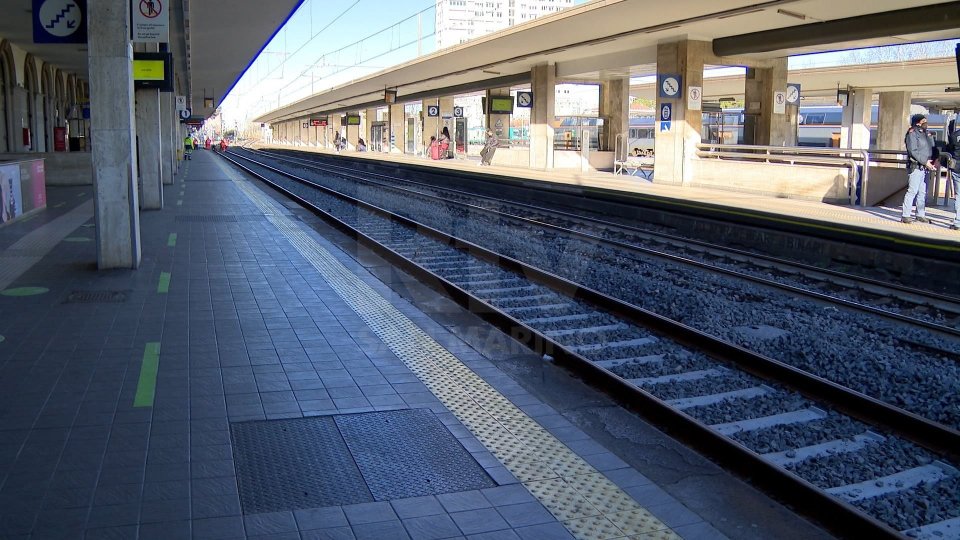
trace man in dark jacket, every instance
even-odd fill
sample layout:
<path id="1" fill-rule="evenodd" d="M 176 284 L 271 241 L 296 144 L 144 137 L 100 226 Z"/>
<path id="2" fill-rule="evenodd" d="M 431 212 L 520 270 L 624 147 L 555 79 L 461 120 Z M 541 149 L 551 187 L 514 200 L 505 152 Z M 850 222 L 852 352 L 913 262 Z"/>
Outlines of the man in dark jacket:
<path id="1" fill-rule="evenodd" d="M 954 168 L 950 170 L 950 174 L 953 186 L 955 215 L 953 223 L 948 227 L 953 230 L 960 230 L 960 127 L 957 126 L 955 121 L 951 121 L 948 130 L 948 147 L 950 151 L 955 159 L 956 164 Z"/>
<path id="2" fill-rule="evenodd" d="M 933 163 L 934 143 L 933 136 L 927 133 L 927 117 L 922 114 L 916 114 L 911 117 L 911 126 L 908 130 L 905 137 L 905 145 L 908 157 L 908 189 L 903 200 L 902 213 L 902 223 L 910 223 L 914 221 L 911 217 L 912 206 L 916 203 L 916 221 L 923 223 L 929 223 L 929 219 L 925 217 L 926 178 L 929 171 L 936 170 Z"/>

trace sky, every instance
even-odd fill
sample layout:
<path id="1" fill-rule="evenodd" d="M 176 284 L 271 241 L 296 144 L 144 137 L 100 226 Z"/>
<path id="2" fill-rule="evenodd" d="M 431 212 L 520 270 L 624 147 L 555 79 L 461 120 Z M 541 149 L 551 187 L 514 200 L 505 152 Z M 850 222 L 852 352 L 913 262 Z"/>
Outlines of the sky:
<path id="1" fill-rule="evenodd" d="M 420 52 L 433 51 L 434 0 L 306 0 L 252 64 L 223 102 L 225 122 L 242 121 L 244 116 L 270 110 L 330 87 L 367 75 L 416 56 L 418 35 L 422 37 Z M 345 69 L 360 64 L 360 68 L 349 70 Z M 417 13 L 421 16 L 418 29 Z"/>
<path id="2" fill-rule="evenodd" d="M 435 0 L 306 0 L 253 63 L 225 99 L 221 107 L 226 125 L 232 125 L 316 93 L 374 73 L 434 51 Z M 574 5 L 584 4 L 589 0 L 575 0 Z"/>
<path id="3" fill-rule="evenodd" d="M 299 8 L 242 76 L 221 105 L 225 125 L 244 125 L 249 119 L 311 95 L 371 74 L 434 51 L 435 0 L 305 0 Z M 870 63 L 930 57 L 953 57 L 956 40 L 929 44 L 919 44 L 797 56 L 789 59 L 790 69 Z M 734 67 L 715 71 L 712 75 L 720 76 L 744 70 Z M 640 84 L 647 78 L 634 76 L 631 83 Z M 576 6 L 589 0 L 576 0 Z"/>

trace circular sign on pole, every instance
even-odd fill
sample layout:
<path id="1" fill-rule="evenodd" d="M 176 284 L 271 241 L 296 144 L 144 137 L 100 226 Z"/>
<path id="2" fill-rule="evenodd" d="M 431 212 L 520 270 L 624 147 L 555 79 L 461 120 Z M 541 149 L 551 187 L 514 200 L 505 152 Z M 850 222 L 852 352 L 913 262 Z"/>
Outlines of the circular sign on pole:
<path id="1" fill-rule="evenodd" d="M 663 104 L 661 108 L 661 121 L 670 121 L 672 116 L 672 108 L 671 104 Z"/>
<path id="2" fill-rule="evenodd" d="M 140 0 L 139 7 L 140 12 L 144 17 L 151 18 L 155 18 L 160 15 L 162 8 L 161 0 Z"/>
<path id="3" fill-rule="evenodd" d="M 677 78 L 672 76 L 668 76 L 663 79 L 662 86 L 662 91 L 665 96 L 670 97 L 676 96 L 680 90 L 680 84 Z"/>
<path id="4" fill-rule="evenodd" d="M 462 106 L 455 106 L 453 109 L 453 116 L 456 118 L 462 118 L 464 115 L 464 110 Z"/>
<path id="5" fill-rule="evenodd" d="M 427 107 L 427 113 L 428 117 L 438 117 L 440 114 L 440 110 L 439 106 L 435 105 L 431 105 Z"/>
<path id="6" fill-rule="evenodd" d="M 532 92 L 525 91 L 517 92 L 517 107 L 531 107 L 533 100 L 533 96 Z"/>
<path id="7" fill-rule="evenodd" d="M 183 109 L 179 112 L 180 118 L 184 120 L 189 119 L 192 114 L 192 113 L 191 109 L 186 108 L 188 109 Z"/>
<path id="8" fill-rule="evenodd" d="M 800 88 L 795 85 L 787 85 L 786 98 L 787 102 L 791 104 L 795 104 L 799 102 L 800 96 Z"/>
<path id="9" fill-rule="evenodd" d="M 65 37 L 74 34 L 81 26 L 82 15 L 80 7 L 73 0 L 46 0 L 39 9 L 39 20 L 43 23 L 43 27 L 46 32 L 53 36 L 60 37 Z"/>

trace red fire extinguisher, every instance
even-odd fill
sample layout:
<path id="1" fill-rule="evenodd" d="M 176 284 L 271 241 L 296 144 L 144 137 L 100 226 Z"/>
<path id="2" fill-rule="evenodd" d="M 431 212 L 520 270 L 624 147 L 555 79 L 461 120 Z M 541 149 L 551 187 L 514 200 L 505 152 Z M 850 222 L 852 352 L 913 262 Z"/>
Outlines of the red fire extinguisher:
<path id="1" fill-rule="evenodd" d="M 31 147 L 31 134 L 29 128 L 24 127 L 22 130 L 22 135 L 23 145 L 28 148 Z"/>

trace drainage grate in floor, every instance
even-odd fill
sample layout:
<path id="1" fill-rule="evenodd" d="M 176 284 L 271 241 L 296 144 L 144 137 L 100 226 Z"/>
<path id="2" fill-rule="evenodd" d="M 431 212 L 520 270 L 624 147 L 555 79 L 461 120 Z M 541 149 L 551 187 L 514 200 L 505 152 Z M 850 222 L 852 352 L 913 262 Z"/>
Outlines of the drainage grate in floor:
<path id="1" fill-rule="evenodd" d="M 401 410 L 348 415 L 236 423 L 232 425 L 233 447 L 243 510 L 246 514 L 368 502 L 485 488 L 497 485 L 430 410 Z"/>
<path id="2" fill-rule="evenodd" d="M 111 291 L 72 291 L 63 301 L 64 304 L 73 303 L 122 303 L 126 301 L 128 296 L 128 291 Z"/>
<path id="3" fill-rule="evenodd" d="M 492 487 L 496 485 L 474 459 L 430 410 L 418 409 L 337 416 L 336 422 L 375 500 L 381 501 L 409 497 L 447 493 Z"/>
<path id="4" fill-rule="evenodd" d="M 243 511 L 247 514 L 370 502 L 373 498 L 343 440 L 332 417 L 312 417 L 297 419 L 235 423 L 231 425 L 235 462 Z"/>
<path id="5" fill-rule="evenodd" d="M 179 215 L 175 217 L 175 222 L 202 223 L 232 223 L 243 222 L 262 221 L 266 217 L 262 215 Z"/>

